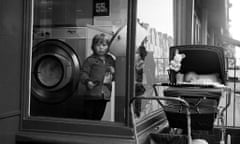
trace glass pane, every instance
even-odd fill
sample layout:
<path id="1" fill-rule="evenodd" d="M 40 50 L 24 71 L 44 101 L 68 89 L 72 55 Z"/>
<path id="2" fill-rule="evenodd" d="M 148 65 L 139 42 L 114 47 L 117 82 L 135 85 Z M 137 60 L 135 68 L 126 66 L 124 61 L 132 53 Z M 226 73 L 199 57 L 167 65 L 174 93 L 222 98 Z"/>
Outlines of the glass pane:
<path id="1" fill-rule="evenodd" d="M 30 116 L 40 117 L 41 116 L 47 117 L 70 118 L 108 121 L 119 122 L 124 122 L 125 98 L 125 80 L 126 58 L 127 6 L 127 0 L 58 0 L 34 0 L 33 17 L 33 40 L 31 74 Z"/>
<path id="2" fill-rule="evenodd" d="M 173 37 L 173 0 L 138 0 L 137 24 L 136 45 L 136 53 L 135 57 L 136 61 L 135 63 L 136 67 L 136 96 L 155 96 L 153 89 L 152 84 L 159 82 L 168 82 L 168 75 L 167 71 L 168 63 L 169 47 L 173 45 L 174 38 Z M 140 119 L 160 108 L 159 104 L 155 101 L 136 101 L 135 108 L 135 112 L 137 118 Z M 161 88 L 160 86 L 158 89 L 160 97 L 162 95 Z"/>

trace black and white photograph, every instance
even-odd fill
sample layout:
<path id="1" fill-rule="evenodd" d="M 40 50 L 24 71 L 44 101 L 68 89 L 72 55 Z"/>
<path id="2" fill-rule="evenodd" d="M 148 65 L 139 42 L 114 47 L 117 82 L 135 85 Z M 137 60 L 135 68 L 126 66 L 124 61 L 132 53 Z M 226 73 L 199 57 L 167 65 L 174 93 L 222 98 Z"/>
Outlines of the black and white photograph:
<path id="1" fill-rule="evenodd" d="M 0 0 L 0 96 L 0 144 L 238 144 L 240 139 L 240 0 L 234 0 L 16 0 Z"/>

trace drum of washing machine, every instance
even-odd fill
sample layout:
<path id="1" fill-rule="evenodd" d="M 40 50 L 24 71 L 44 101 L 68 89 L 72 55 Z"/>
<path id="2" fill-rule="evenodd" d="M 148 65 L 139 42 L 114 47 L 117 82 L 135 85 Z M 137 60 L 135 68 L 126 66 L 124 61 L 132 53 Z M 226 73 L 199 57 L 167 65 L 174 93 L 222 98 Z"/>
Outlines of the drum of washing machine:
<path id="1" fill-rule="evenodd" d="M 60 40 L 54 39 L 49 39 L 41 42 L 34 46 L 32 53 L 32 69 L 31 88 L 31 92 L 33 97 L 42 102 L 47 103 L 59 103 L 65 100 L 69 97 L 73 95 L 77 88 L 79 81 L 80 66 L 80 62 L 78 56 L 70 46 L 64 42 Z"/>

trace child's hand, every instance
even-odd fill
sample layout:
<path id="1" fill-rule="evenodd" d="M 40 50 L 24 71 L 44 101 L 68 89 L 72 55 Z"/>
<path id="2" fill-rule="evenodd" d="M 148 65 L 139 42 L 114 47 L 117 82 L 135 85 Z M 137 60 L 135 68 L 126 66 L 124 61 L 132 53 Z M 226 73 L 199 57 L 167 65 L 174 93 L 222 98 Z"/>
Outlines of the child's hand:
<path id="1" fill-rule="evenodd" d="M 90 89 L 94 88 L 97 84 L 91 81 L 88 81 L 87 85 L 89 89 Z"/>
<path id="2" fill-rule="evenodd" d="M 111 72 L 106 72 L 105 75 L 103 83 L 106 84 L 108 84 L 112 82 L 113 77 Z"/>

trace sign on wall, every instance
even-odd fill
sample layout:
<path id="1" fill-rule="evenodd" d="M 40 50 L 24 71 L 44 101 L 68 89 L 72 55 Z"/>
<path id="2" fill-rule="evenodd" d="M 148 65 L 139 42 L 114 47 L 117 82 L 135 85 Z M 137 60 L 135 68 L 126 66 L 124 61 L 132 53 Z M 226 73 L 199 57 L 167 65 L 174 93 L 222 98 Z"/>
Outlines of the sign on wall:
<path id="1" fill-rule="evenodd" d="M 94 10 L 93 15 L 96 16 L 109 16 L 110 14 L 110 5 L 109 0 L 94 0 L 94 1 L 93 5 L 94 3 L 93 10 Z"/>

